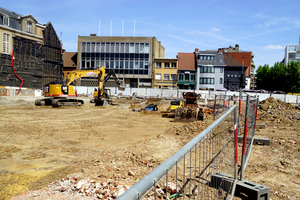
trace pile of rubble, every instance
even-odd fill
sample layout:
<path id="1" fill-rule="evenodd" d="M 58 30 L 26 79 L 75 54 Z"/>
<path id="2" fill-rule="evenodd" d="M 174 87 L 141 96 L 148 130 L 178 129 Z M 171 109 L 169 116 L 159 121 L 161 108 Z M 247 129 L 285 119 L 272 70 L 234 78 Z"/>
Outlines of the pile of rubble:
<path id="1" fill-rule="evenodd" d="M 272 97 L 269 98 L 260 102 L 259 105 L 260 109 L 265 110 L 263 111 L 267 111 L 269 109 L 294 109 L 295 107 L 295 106 L 289 103 L 285 103 L 285 102 L 279 99 L 276 99 Z"/>
<path id="2" fill-rule="evenodd" d="M 272 97 L 260 102 L 259 105 L 259 110 L 257 120 L 262 120 L 267 123 L 284 123 L 292 125 L 299 122 L 297 121 L 300 120 L 300 112 L 297 112 L 298 107 L 289 103 L 286 103 L 279 99 L 276 99 Z"/>

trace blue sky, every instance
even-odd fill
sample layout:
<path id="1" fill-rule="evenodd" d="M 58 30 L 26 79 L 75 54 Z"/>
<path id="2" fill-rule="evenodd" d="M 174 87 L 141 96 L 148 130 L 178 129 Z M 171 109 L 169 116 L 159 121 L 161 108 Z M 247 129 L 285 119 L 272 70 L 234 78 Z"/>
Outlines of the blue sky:
<path id="1" fill-rule="evenodd" d="M 150 1 L 138 0 L 62 0 L 43 1 L 39 0 L 13 0 L 1 2 L 0 6 L 23 15 L 32 15 L 39 23 L 44 24 L 51 22 L 62 41 L 67 52 L 76 52 L 78 36 L 87 36 L 93 33 L 99 35 L 99 26 L 101 36 L 123 36 L 138 36 L 155 36 L 165 48 L 165 57 L 174 59 L 179 52 L 193 53 L 196 47 L 200 50 L 214 50 L 239 44 L 240 49 L 244 51 L 252 51 L 254 55 L 254 62 L 256 66 L 267 64 L 273 66 L 275 62 L 280 62 L 284 57 L 284 49 L 286 45 L 299 45 L 300 27 L 300 0 L 254 0 L 250 1 L 228 0 L 197 1 L 193 0 L 154 0 Z"/>

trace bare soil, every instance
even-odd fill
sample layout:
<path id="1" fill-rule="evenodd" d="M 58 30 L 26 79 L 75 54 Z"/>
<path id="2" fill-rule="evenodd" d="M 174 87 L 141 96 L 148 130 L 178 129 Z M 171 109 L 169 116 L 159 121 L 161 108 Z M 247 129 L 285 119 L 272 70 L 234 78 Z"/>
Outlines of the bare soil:
<path id="1" fill-rule="evenodd" d="M 135 183 L 173 154 L 213 122 L 211 116 L 207 116 L 204 122 L 189 123 L 187 129 L 187 124 L 175 122 L 169 118 L 162 118 L 158 112 L 132 112 L 133 108 L 141 108 L 146 106 L 146 99 L 135 103 L 133 99 L 113 99 L 118 105 L 106 107 L 96 107 L 92 104 L 86 103 L 80 107 L 71 106 L 56 108 L 34 106 L 34 97 L 0 97 L 0 199 L 43 199 L 43 197 L 33 196 L 32 191 L 46 190 L 48 185 L 54 181 L 63 179 L 68 176 L 76 176 L 78 180 L 86 178 L 97 181 L 105 181 L 110 180 L 121 181 L 129 187 Z M 265 108 L 260 110 L 258 123 L 266 123 L 266 129 L 257 129 L 256 137 L 267 138 L 271 139 L 271 146 L 254 145 L 245 173 L 245 179 L 267 186 L 271 188 L 271 199 L 300 199 L 300 167 L 299 163 L 300 139 L 300 113 L 295 107 L 273 102 Z M 148 103 L 156 103 L 160 110 L 166 110 L 171 100 L 149 100 Z M 63 192 L 52 199 L 68 199 Z"/>

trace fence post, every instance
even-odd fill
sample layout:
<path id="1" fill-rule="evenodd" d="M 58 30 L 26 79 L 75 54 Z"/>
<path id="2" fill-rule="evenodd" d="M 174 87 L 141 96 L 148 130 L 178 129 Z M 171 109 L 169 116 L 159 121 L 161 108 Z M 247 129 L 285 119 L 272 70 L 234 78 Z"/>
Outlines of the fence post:
<path id="1" fill-rule="evenodd" d="M 237 180 L 238 172 L 237 168 L 238 156 L 238 128 L 237 124 L 238 122 L 237 109 L 237 105 L 234 111 L 234 127 L 235 135 L 234 139 L 235 153 L 234 151 L 235 156 L 235 160 L 234 175 L 234 179 Z M 235 100 L 234 102 L 235 106 L 237 103 Z"/>
<path id="2" fill-rule="evenodd" d="M 239 106 L 238 121 L 238 135 L 240 135 L 240 125 L 241 111 L 241 101 L 242 95 L 241 90 L 240 88 L 239 97 Z"/>
<path id="3" fill-rule="evenodd" d="M 250 100 L 249 102 L 249 97 L 247 94 L 246 107 L 245 117 L 244 128 L 243 144 L 242 151 L 241 168 L 240 180 L 243 180 L 243 171 L 245 162 L 245 158 L 247 137 L 248 121 L 249 108 Z"/>
<path id="4" fill-rule="evenodd" d="M 215 121 L 216 111 L 216 101 L 217 95 L 215 95 L 214 108 L 214 119 Z"/>

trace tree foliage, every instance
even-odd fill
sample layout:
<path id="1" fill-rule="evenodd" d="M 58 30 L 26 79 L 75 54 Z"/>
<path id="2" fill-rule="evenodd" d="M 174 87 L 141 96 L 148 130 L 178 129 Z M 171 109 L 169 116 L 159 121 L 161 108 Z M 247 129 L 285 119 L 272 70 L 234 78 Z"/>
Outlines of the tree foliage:
<path id="1" fill-rule="evenodd" d="M 259 66 L 256 72 L 258 73 L 256 74 L 257 80 L 257 89 L 263 89 L 271 91 L 283 91 L 288 93 L 289 92 L 293 93 L 300 92 L 300 62 L 296 62 L 292 61 L 293 62 L 288 63 L 288 65 L 284 65 L 283 63 L 278 63 L 280 62 L 275 63 L 273 67 L 268 67 L 270 66 L 266 64 L 263 66 Z"/>

